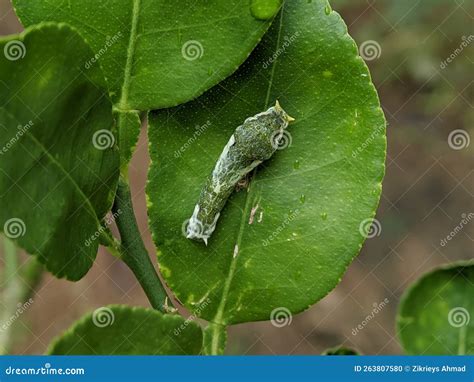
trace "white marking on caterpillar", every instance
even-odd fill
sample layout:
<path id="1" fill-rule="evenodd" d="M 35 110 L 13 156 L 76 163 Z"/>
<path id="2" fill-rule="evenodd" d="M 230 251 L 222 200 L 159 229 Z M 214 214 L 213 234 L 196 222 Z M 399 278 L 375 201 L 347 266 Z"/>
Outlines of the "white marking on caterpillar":
<path id="1" fill-rule="evenodd" d="M 187 228 L 187 238 L 201 239 L 207 244 L 208 239 L 214 230 L 218 219 L 219 219 L 220 213 L 216 214 L 212 223 L 213 224 L 207 225 L 203 224 L 198 217 L 199 211 L 200 209 L 199 204 L 196 204 L 193 214 L 188 223 Z"/>
<path id="2" fill-rule="evenodd" d="M 251 211 L 249 219 L 249 223 L 248 223 L 249 225 L 253 224 L 255 215 L 259 207 L 259 204 L 256 205 L 256 206 L 251 209 Z"/>

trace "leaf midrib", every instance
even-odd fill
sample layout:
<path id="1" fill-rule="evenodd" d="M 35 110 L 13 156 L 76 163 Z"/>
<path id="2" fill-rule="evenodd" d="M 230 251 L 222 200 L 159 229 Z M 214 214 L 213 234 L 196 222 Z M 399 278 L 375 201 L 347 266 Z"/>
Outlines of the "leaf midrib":
<path id="1" fill-rule="evenodd" d="M 121 97 L 119 101 L 119 108 L 122 110 L 129 110 L 128 100 L 132 74 L 133 64 L 135 53 L 137 38 L 137 30 L 140 11 L 141 0 L 133 0 L 132 20 L 131 27 L 129 42 L 127 49 L 127 56 L 126 63 L 124 71 L 124 80 L 122 86 L 121 93 Z"/>
<path id="2" fill-rule="evenodd" d="M 237 252 L 237 255 L 232 258 L 229 268 L 229 272 L 224 284 L 224 286 L 220 302 L 214 318 L 212 322 L 219 325 L 225 326 L 223 320 L 223 316 L 231 284 L 236 268 L 239 255 Z M 255 182 L 258 167 L 254 169 L 248 188 L 248 192 L 246 197 L 245 206 L 243 211 L 236 243 L 237 250 L 240 251 L 242 239 L 246 224 L 246 217 L 248 215 L 252 202 L 255 198 L 255 187 L 252 187 Z M 273 63 L 268 84 L 264 110 L 268 109 L 268 104 L 275 73 L 275 69 L 278 59 L 277 57 Z M 280 14 L 279 27 L 276 45 L 277 50 L 280 43 L 283 24 L 284 4 L 280 10 Z M 212 347 L 213 348 L 219 344 L 219 339 L 220 331 L 215 331 L 213 336 Z"/>

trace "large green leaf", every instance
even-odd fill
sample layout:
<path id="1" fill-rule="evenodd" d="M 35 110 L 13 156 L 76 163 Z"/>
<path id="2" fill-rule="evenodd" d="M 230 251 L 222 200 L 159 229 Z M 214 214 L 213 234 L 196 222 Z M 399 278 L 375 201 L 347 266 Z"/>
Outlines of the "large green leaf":
<path id="1" fill-rule="evenodd" d="M 108 98 L 106 89 L 96 84 L 103 75 L 96 68 L 85 74 L 82 65 L 93 53 L 80 36 L 64 24 L 56 25 L 48 24 L 30 28 L 20 35 L 0 39 L 0 158 L 0 229 L 28 252 L 37 256 L 55 276 L 76 280 L 81 278 L 91 266 L 97 253 L 98 240 L 90 240 L 99 229 L 100 221 L 111 207 L 114 191 L 118 177 L 119 161 L 118 151 L 114 145 L 112 106 Z"/>
<path id="2" fill-rule="evenodd" d="M 425 275 L 412 285 L 405 293 L 400 303 L 397 321 L 398 334 L 403 347 L 408 354 L 423 355 L 431 354 L 438 355 L 455 355 L 474 354 L 474 261 L 462 263 L 456 263 L 436 269 Z"/>
<path id="3" fill-rule="evenodd" d="M 188 0 L 175 1 L 171 0 L 86 0 L 76 1 L 54 0 L 13 0 L 17 14 L 25 26 L 45 21 L 65 21 L 79 30 L 94 50 L 95 54 L 82 63 L 85 69 L 95 66 L 99 61 L 104 71 L 119 120 L 120 144 L 122 167 L 126 168 L 138 139 L 140 125 L 139 111 L 175 106 L 196 97 L 232 73 L 247 57 L 266 31 L 272 17 L 278 10 L 279 0 L 259 0 L 259 8 L 254 16 L 248 0 L 215 0 L 203 2 Z M 273 4 L 273 15 L 269 11 Z M 261 20 L 262 13 L 267 20 Z"/>
<path id="4" fill-rule="evenodd" d="M 201 353 L 202 341 L 202 331 L 199 325 L 178 315 L 164 315 L 154 310 L 141 308 L 133 308 L 125 306 L 113 305 L 99 308 L 92 313 L 85 316 L 79 320 L 65 333 L 54 341 L 49 347 L 48 354 L 57 355 L 184 355 L 188 354 L 195 355 Z"/>
<path id="5" fill-rule="evenodd" d="M 335 287 L 349 264 L 360 249 L 366 232 L 362 227 L 371 220 L 379 200 L 384 169 L 385 149 L 385 121 L 366 66 L 358 54 L 356 46 L 339 15 L 331 11 L 326 1 L 287 1 L 265 39 L 236 74 L 195 101 L 177 108 L 151 113 L 149 130 L 151 163 L 148 190 L 150 224 L 159 253 L 159 261 L 162 273 L 171 288 L 186 306 L 202 317 L 220 325 L 267 319 L 272 316 L 300 312 L 319 300 Z M 233 194 L 224 209 L 208 245 L 187 239 L 182 234 L 183 223 L 191 216 L 202 186 L 235 128 L 247 118 L 272 106 L 276 99 L 296 121 L 287 129 L 292 137 L 292 146 L 280 151 L 258 168 L 248 188 Z M 207 298 L 211 302 L 202 306 Z"/>
<path id="6" fill-rule="evenodd" d="M 149 131 L 152 165 L 149 175 L 148 191 L 150 224 L 159 253 L 159 262 L 163 276 L 181 301 L 198 315 L 219 325 L 266 319 L 281 312 L 300 312 L 323 297 L 336 286 L 347 267 L 360 249 L 366 232 L 363 228 L 374 214 L 380 195 L 385 155 L 385 121 L 366 66 L 358 55 L 356 46 L 339 15 L 331 11 L 326 1 L 287 1 L 265 39 L 236 74 L 195 101 L 177 108 L 151 113 Z M 259 167 L 248 188 L 233 194 L 224 209 L 208 245 L 187 239 L 182 234 L 183 223 L 191 216 L 202 186 L 235 128 L 247 118 L 272 106 L 276 99 L 296 121 L 288 128 L 293 143 Z M 202 308 L 202 301 L 207 299 L 211 301 Z"/>
<path id="7" fill-rule="evenodd" d="M 175 106 L 196 97 L 232 73 L 247 57 L 266 31 L 274 14 L 278 11 L 280 0 L 261 0 L 257 11 L 250 7 L 249 0 L 214 0 L 203 2 L 188 0 L 173 1 L 169 0 L 86 0 L 76 1 L 54 0 L 14 0 L 15 10 L 25 26 L 45 21 L 57 21 L 66 22 L 79 30 L 93 48 L 95 54 L 82 63 L 86 70 L 100 62 L 106 76 L 111 95 L 119 117 L 120 143 L 123 166 L 128 162 L 139 135 L 139 111 Z"/>

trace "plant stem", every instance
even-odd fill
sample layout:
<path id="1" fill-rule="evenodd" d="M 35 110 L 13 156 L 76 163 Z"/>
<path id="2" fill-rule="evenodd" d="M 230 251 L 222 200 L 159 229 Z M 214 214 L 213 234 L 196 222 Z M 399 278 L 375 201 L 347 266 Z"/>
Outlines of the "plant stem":
<path id="1" fill-rule="evenodd" d="M 12 332 L 14 328 L 14 322 L 22 311 L 19 310 L 20 307 L 24 308 L 24 303 L 29 300 L 40 281 L 43 271 L 43 266 L 34 258 L 30 258 L 24 269 L 20 274 L 20 269 L 18 266 L 18 255 L 14 243 L 4 237 L 5 268 L 3 273 L 2 288 L 2 303 L 3 313 L 0 317 L 2 326 L 0 329 L 0 354 L 9 354 L 12 344 Z M 21 276 L 22 282 L 20 281 Z"/>
<path id="2" fill-rule="evenodd" d="M 113 213 L 116 214 L 116 222 L 121 238 L 121 243 L 119 249 L 120 257 L 128 266 L 132 271 L 141 285 L 151 304 L 154 308 L 164 313 L 167 313 L 167 294 L 155 269 L 150 259 L 142 239 L 136 220 L 134 213 L 130 189 L 128 183 L 121 177 L 119 181 L 117 192 L 113 208 Z"/>
<path id="3" fill-rule="evenodd" d="M 32 257 L 24 267 L 25 269 L 22 271 L 21 276 L 24 282 L 24 286 L 23 286 L 19 301 L 21 302 L 25 302 L 30 299 L 42 278 L 44 269 L 42 264 L 38 261 L 36 257 Z"/>
<path id="4" fill-rule="evenodd" d="M 3 240 L 3 245 L 5 262 L 5 266 L 1 285 L 2 289 L 2 305 L 3 313 L 1 316 L 1 322 L 2 326 L 7 323 L 14 314 L 18 300 L 18 291 L 20 285 L 16 276 L 16 272 L 18 267 L 17 253 L 14 245 L 10 240 L 5 237 Z M 8 354 L 11 346 L 11 326 L 6 326 L 6 329 L 0 331 L 0 354 Z"/>
<path id="5" fill-rule="evenodd" d="M 15 280 L 15 275 L 17 271 L 18 266 L 18 262 L 16 249 L 14 243 L 4 236 L 3 242 L 5 261 L 5 266 L 3 274 L 3 280 L 2 285 L 6 287 Z"/>

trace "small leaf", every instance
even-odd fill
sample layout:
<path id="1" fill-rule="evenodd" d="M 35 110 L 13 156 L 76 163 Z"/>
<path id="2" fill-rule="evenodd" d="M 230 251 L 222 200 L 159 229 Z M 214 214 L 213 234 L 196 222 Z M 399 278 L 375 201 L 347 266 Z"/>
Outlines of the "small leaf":
<path id="1" fill-rule="evenodd" d="M 337 285 L 346 269 L 361 247 L 366 235 L 360 224 L 372 219 L 380 197 L 385 155 L 385 120 L 366 66 L 359 56 L 356 47 L 339 15 L 326 11 L 327 1 L 286 1 L 266 37 L 237 73 L 196 100 L 176 108 L 151 113 L 149 130 L 151 166 L 148 187 L 150 225 L 159 251 L 158 259 L 163 276 L 179 299 L 197 315 L 221 325 L 269 319 L 273 310 L 290 314 L 303 311 L 322 298 Z M 183 233 L 204 185 L 223 149 L 236 129 L 246 118 L 268 109 L 277 101 L 296 121 L 287 128 L 287 148 L 276 152 L 273 157 L 256 168 L 256 175 L 227 201 L 207 246 L 202 242 L 187 239 Z M 204 308 L 200 302 L 211 300 Z"/>
<path id="2" fill-rule="evenodd" d="M 2 200 L 0 211 L 0 229 L 29 253 L 35 255 L 56 276 L 76 280 L 80 279 L 91 267 L 97 253 L 100 222 L 111 206 L 119 172 L 119 157 L 114 141 L 112 107 L 105 89 L 97 84 L 105 81 L 97 68 L 85 74 L 82 65 L 93 53 L 80 36 L 66 25 L 45 24 L 30 28 L 20 35 L 0 39 L 0 86 L 0 193 Z"/>
<path id="3" fill-rule="evenodd" d="M 326 350 L 322 353 L 322 355 L 333 356 L 347 356 L 347 355 L 351 356 L 356 355 L 360 355 L 360 353 L 356 350 L 349 348 L 348 348 L 341 345 L 333 348 L 330 348 Z"/>
<path id="4" fill-rule="evenodd" d="M 100 308 L 78 320 L 67 332 L 53 341 L 48 350 L 48 354 L 55 355 L 195 355 L 200 353 L 202 345 L 202 331 L 199 325 L 191 321 L 186 321 L 179 315 L 164 315 L 154 310 L 141 308 L 115 305 Z"/>
<path id="5" fill-rule="evenodd" d="M 401 300 L 397 320 L 398 335 L 404 349 L 408 354 L 421 355 L 474 355 L 474 262 L 469 261 L 449 265 L 438 268 L 426 274 L 407 289 Z"/>

